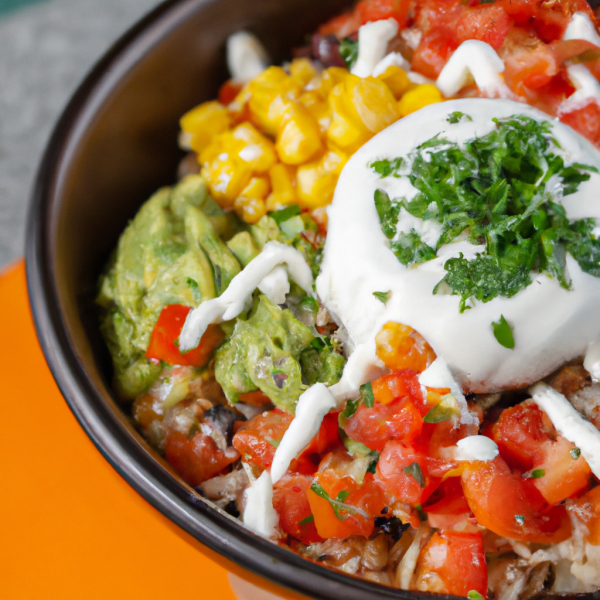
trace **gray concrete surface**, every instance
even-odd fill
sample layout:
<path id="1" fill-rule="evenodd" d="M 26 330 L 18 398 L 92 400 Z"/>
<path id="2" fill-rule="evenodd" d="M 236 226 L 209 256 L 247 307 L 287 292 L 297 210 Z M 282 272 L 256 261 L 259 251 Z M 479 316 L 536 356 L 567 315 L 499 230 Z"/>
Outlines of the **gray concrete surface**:
<path id="1" fill-rule="evenodd" d="M 5 14 L 0 19 L 0 268 L 23 254 L 24 226 L 32 181 L 42 152 L 54 123 L 74 90 L 89 69 L 110 45 L 132 24 L 157 4 L 158 0 L 51 0 Z"/>

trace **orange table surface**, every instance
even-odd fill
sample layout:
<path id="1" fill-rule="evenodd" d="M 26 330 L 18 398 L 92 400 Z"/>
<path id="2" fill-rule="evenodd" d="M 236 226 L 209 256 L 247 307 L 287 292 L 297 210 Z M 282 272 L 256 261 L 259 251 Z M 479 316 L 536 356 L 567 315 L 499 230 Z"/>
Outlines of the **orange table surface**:
<path id="1" fill-rule="evenodd" d="M 151 506 L 119 476 L 93 445 L 78 424 L 61 395 L 47 366 L 37 340 L 28 304 L 23 261 L 2 272 L 0 279 L 0 371 L 2 383 L 2 432 L 0 436 L 0 599 L 5 600 L 104 600 L 167 599 L 235 600 L 225 569 L 208 558 L 198 549 L 199 544 Z"/>

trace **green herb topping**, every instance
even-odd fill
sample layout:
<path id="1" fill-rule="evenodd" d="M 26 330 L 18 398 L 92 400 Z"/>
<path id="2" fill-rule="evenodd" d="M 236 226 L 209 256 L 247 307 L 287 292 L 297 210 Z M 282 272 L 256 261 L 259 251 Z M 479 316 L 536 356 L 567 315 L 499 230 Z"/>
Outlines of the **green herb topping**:
<path id="1" fill-rule="evenodd" d="M 525 517 L 522 515 L 515 515 L 515 519 L 519 525 L 523 525 L 525 521 Z"/>
<path id="2" fill-rule="evenodd" d="M 387 302 L 389 298 L 391 292 L 389 291 L 387 292 L 373 292 L 373 295 L 385 305 Z"/>
<path id="3" fill-rule="evenodd" d="M 340 491 L 335 499 L 332 499 L 324 489 L 318 482 L 314 481 L 310 489 L 319 496 L 329 502 L 332 507 L 337 518 L 341 520 L 345 520 L 352 514 L 359 514 L 364 517 L 368 518 L 368 514 L 360 508 L 345 504 L 345 500 L 349 497 L 350 492 L 346 491 Z"/>
<path id="4" fill-rule="evenodd" d="M 284 222 L 292 218 L 301 214 L 301 210 L 298 204 L 292 204 L 284 208 L 270 213 L 269 216 L 279 225 Z"/>
<path id="5" fill-rule="evenodd" d="M 545 474 L 545 470 L 543 469 L 536 469 L 531 472 L 531 478 L 535 478 L 534 479 L 543 477 Z"/>
<path id="6" fill-rule="evenodd" d="M 201 293 L 200 288 L 196 280 L 188 277 L 187 282 L 190 288 L 191 294 L 194 301 L 199 304 L 202 300 L 202 296 Z"/>
<path id="7" fill-rule="evenodd" d="M 372 408 L 374 405 L 374 395 L 371 382 L 363 384 L 360 388 L 361 395 L 363 399 L 365 404 L 368 408 Z"/>
<path id="8" fill-rule="evenodd" d="M 450 419 L 457 414 L 457 410 L 454 408 L 449 406 L 445 406 L 440 403 L 430 410 L 423 418 L 423 423 L 430 423 L 434 424 L 444 422 Z"/>
<path id="9" fill-rule="evenodd" d="M 472 118 L 470 116 L 463 113 L 459 111 L 455 111 L 455 112 L 450 113 L 447 118 L 447 122 L 451 124 L 455 124 L 459 122 L 460 120 L 464 119 L 468 121 L 472 121 Z"/>
<path id="10" fill-rule="evenodd" d="M 391 175 L 397 178 L 400 177 L 399 171 L 403 163 L 403 159 L 399 157 L 391 160 L 385 159 L 374 161 L 368 165 L 375 173 L 379 174 L 382 179 Z"/>
<path id="11" fill-rule="evenodd" d="M 358 408 L 359 402 L 358 398 L 357 400 L 348 400 L 345 407 L 344 411 L 342 413 L 343 417 L 348 418 L 350 418 L 355 413 Z"/>
<path id="12" fill-rule="evenodd" d="M 309 516 L 303 519 L 299 522 L 299 525 L 304 525 L 314 522 L 314 517 L 313 515 L 309 515 Z"/>
<path id="13" fill-rule="evenodd" d="M 578 448 L 574 448 L 570 450 L 570 456 L 571 456 L 573 460 L 577 460 L 580 456 L 581 454 L 581 450 Z"/>
<path id="14" fill-rule="evenodd" d="M 512 330 L 510 326 L 505 319 L 502 314 L 498 322 L 492 322 L 492 326 L 494 335 L 499 344 L 509 349 L 514 349 L 515 344 Z"/>
<path id="15" fill-rule="evenodd" d="M 471 600 L 485 600 L 484 596 L 480 593 L 474 590 L 472 590 L 468 592 L 467 597 Z"/>
<path id="16" fill-rule="evenodd" d="M 425 486 L 425 482 L 422 471 L 418 462 L 413 462 L 408 466 L 403 468 L 403 472 L 408 475 L 412 476 L 423 489 Z"/>
<path id="17" fill-rule="evenodd" d="M 350 38 L 345 38 L 340 41 L 339 46 L 339 53 L 341 57 L 347 65 L 348 69 L 352 69 L 358 58 L 358 41 Z"/>
<path id="18" fill-rule="evenodd" d="M 411 199 L 401 198 L 391 199 L 381 188 L 375 191 L 374 200 L 384 234 L 390 241 L 390 247 L 401 263 L 408 266 L 433 259 L 440 247 L 461 238 L 483 248 L 471 261 L 462 255 L 445 261 L 446 275 L 434 289 L 437 294 L 443 281 L 450 289 L 452 294 L 460 296 L 460 312 L 465 311 L 473 300 L 486 302 L 498 296 L 511 297 L 532 283 L 531 272 L 544 272 L 558 279 L 563 288 L 570 289 L 570 281 L 565 268 L 567 251 L 571 254 L 584 272 L 600 278 L 600 242 L 592 233 L 595 223 L 592 218 L 569 222 L 564 207 L 554 201 L 576 192 L 580 183 L 589 179 L 595 168 L 577 163 L 569 166 L 553 150 L 560 147 L 552 136 L 550 122 L 539 122 L 523 115 L 516 115 L 505 119 L 494 119 L 495 129 L 486 135 L 469 140 L 462 147 L 437 135 L 419 146 L 408 158 L 410 166 L 406 176 L 418 193 Z M 402 209 L 417 218 L 440 223 L 440 236 L 434 248 L 423 242 L 414 228 L 410 233 L 398 233 L 398 221 Z M 449 118 L 460 117 L 453 112 Z"/>

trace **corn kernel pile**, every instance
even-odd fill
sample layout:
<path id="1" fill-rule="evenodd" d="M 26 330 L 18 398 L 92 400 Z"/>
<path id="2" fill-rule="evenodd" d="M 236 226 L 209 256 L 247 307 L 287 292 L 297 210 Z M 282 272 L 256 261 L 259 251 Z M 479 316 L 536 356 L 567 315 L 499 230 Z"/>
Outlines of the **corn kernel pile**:
<path id="1" fill-rule="evenodd" d="M 443 100 L 436 87 L 428 84 L 418 85 L 411 83 L 403 69 L 392 65 L 378 77 L 361 78 L 340 67 L 330 67 L 319 73 L 308 58 L 300 58 L 292 61 L 287 71 L 280 67 L 271 66 L 242 88 L 231 104 L 226 106 L 217 101 L 203 103 L 185 114 L 180 121 L 183 138 L 196 154 L 212 195 L 221 206 L 234 210 L 246 223 L 256 223 L 268 212 L 296 203 L 316 216 L 322 208 L 331 202 L 339 174 L 350 156 L 376 134 L 397 120 L 425 106 Z"/>

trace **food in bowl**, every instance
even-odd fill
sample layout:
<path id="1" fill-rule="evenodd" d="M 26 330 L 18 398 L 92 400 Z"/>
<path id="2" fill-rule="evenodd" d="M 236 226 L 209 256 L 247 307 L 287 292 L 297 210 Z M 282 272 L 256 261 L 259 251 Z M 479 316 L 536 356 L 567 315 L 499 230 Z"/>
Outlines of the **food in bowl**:
<path id="1" fill-rule="evenodd" d="M 222 86 L 219 99 L 199 105 L 181 117 L 180 145 L 189 152 L 180 164 L 179 183 L 160 190 L 143 205 L 123 233 L 100 281 L 101 327 L 113 359 L 116 390 L 147 440 L 191 486 L 256 532 L 318 563 L 363 578 L 403 589 L 508 599 L 548 592 L 586 592 L 600 589 L 600 383 L 600 250 L 599 231 L 600 41 L 593 12 L 585 2 L 488 2 L 363 0 L 351 11 L 324 24 L 288 65 L 272 67 L 258 39 L 242 31 L 227 41 L 232 79 Z"/>

